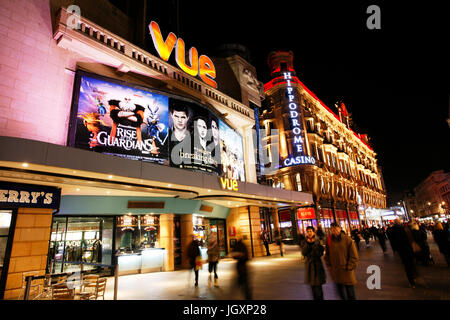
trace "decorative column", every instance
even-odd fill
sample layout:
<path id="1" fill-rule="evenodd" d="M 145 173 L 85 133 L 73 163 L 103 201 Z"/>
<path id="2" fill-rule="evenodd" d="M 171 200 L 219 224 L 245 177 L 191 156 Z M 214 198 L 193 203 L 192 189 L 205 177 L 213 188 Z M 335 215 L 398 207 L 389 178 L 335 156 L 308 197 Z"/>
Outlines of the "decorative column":
<path id="1" fill-rule="evenodd" d="M 159 239 L 160 247 L 166 249 L 166 254 L 164 264 L 164 271 L 174 271 L 174 214 L 160 214 L 160 230 Z"/>
<path id="2" fill-rule="evenodd" d="M 182 267 L 185 268 L 190 268 L 190 266 L 188 254 L 188 247 L 192 241 L 194 232 L 193 231 L 193 214 L 186 214 L 181 216 L 181 237 L 182 259 Z"/>

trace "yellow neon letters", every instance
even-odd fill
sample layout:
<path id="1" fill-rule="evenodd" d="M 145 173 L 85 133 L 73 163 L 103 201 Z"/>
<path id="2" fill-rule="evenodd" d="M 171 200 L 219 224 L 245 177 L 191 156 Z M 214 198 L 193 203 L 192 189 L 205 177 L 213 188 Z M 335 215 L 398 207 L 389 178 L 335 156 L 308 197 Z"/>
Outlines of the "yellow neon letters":
<path id="1" fill-rule="evenodd" d="M 191 47 L 189 51 L 189 59 L 190 66 L 186 64 L 185 57 L 185 44 L 182 38 L 178 38 L 171 31 L 164 42 L 159 26 L 155 21 L 151 21 L 149 28 L 155 48 L 159 55 L 163 60 L 168 61 L 176 43 L 175 59 L 178 66 L 186 73 L 194 77 L 198 75 L 207 84 L 217 89 L 217 83 L 213 80 L 216 76 L 216 71 L 213 63 L 211 59 L 205 55 L 198 56 L 198 52 L 195 47 Z"/>

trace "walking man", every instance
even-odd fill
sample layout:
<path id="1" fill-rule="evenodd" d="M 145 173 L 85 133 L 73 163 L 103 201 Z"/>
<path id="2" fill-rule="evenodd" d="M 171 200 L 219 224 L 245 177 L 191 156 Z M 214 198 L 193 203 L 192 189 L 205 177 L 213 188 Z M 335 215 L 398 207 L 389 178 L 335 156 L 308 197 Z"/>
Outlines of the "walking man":
<path id="1" fill-rule="evenodd" d="M 354 286 L 357 282 L 355 276 L 354 271 L 358 264 L 359 258 L 357 250 L 355 245 L 351 238 L 341 232 L 341 226 L 334 221 L 331 225 L 331 235 L 328 237 L 326 245 L 326 253 L 324 259 L 330 273 L 332 279 L 336 285 L 340 296 L 342 300 L 356 300 Z"/>

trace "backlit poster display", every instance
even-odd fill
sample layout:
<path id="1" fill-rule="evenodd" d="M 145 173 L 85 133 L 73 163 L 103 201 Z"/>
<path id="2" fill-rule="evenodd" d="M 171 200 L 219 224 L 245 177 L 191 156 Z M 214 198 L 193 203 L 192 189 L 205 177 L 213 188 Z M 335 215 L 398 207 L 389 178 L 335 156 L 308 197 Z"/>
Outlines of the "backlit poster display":
<path id="1" fill-rule="evenodd" d="M 189 101 L 175 98 L 169 98 L 169 143 L 170 165 L 176 167 L 188 169 L 203 172 L 221 174 L 220 165 L 220 157 L 218 120 L 209 110 Z"/>
<path id="2" fill-rule="evenodd" d="M 245 182 L 243 139 L 238 133 L 207 108 L 191 100 L 173 94 L 158 92 L 138 86 L 84 72 L 78 70 L 76 79 L 69 136 L 69 145 L 79 148 L 135 160 L 140 160 L 227 177 Z"/>
<path id="3" fill-rule="evenodd" d="M 137 160 L 141 160 L 163 164 L 168 158 L 167 126 L 168 110 L 168 97 L 151 92 L 88 76 L 82 75 L 79 81 L 79 91 L 76 112 L 75 131 L 71 136 L 72 143 L 76 147 Z"/>
<path id="4" fill-rule="evenodd" d="M 235 131 L 227 125 L 223 121 L 219 121 L 219 134 L 220 138 L 221 152 L 222 174 L 229 179 L 233 179 L 241 181 L 245 181 L 244 161 L 244 157 L 243 144 L 242 137 Z"/>

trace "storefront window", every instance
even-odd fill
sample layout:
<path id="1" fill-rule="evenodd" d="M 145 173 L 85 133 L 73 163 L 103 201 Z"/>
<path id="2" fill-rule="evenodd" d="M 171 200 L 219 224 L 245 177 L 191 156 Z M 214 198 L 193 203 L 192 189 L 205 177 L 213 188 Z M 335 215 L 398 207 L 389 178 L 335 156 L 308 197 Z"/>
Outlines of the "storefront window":
<path id="1" fill-rule="evenodd" d="M 226 238 L 226 231 L 225 220 L 217 219 L 211 219 L 210 222 L 210 237 L 217 237 L 217 241 L 219 245 L 220 255 L 221 258 L 225 257 L 227 253 Z"/>
<path id="2" fill-rule="evenodd" d="M 8 241 L 9 232 L 11 221 L 12 215 L 12 211 L 2 210 L 0 210 L 0 280 L 2 274 Z"/>
<path id="3" fill-rule="evenodd" d="M 117 217 L 116 236 L 116 247 L 120 253 L 133 253 L 148 248 L 159 248 L 159 216 L 149 214 L 149 215 L 136 216 L 128 215 Z"/>
<path id="4" fill-rule="evenodd" d="M 48 266 L 48 270 L 52 273 L 79 271 L 83 262 L 83 270 L 87 270 L 99 268 L 103 265 L 111 265 L 112 261 L 112 236 L 113 218 L 87 217 L 55 217 L 53 220 Z"/>
<path id="5" fill-rule="evenodd" d="M 207 247 L 206 238 L 206 227 L 205 222 L 203 217 L 197 215 L 193 215 L 193 231 L 195 239 L 199 241 L 200 247 L 205 248 Z"/>

